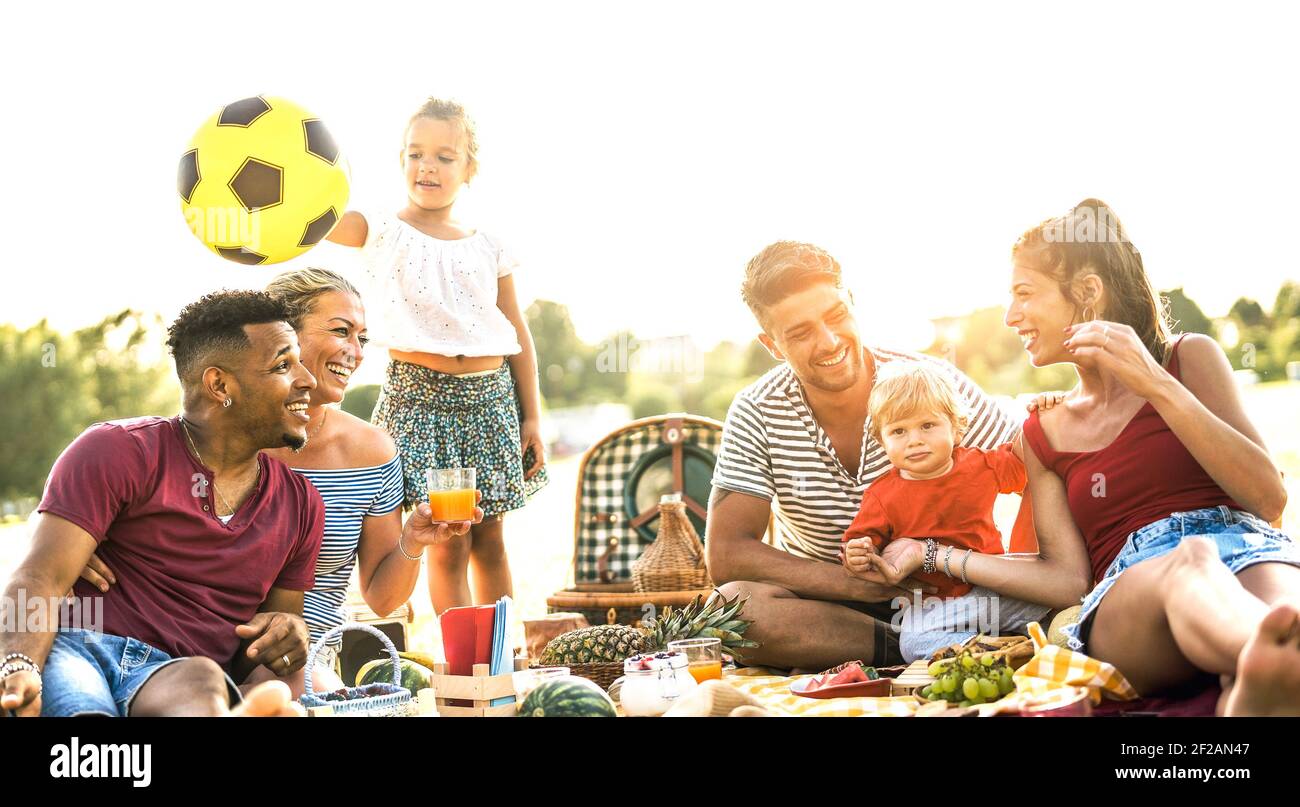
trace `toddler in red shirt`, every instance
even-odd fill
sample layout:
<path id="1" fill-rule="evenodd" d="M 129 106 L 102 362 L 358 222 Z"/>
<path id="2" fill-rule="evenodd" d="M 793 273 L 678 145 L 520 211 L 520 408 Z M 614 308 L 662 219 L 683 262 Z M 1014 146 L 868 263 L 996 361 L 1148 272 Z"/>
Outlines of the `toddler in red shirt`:
<path id="1" fill-rule="evenodd" d="M 1002 537 L 991 515 L 998 493 L 1023 493 L 1027 474 L 1012 442 L 991 450 L 960 446 L 967 419 L 950 381 L 932 367 L 913 362 L 894 368 L 877 378 L 869 402 L 868 431 L 884 448 L 894 467 L 868 487 L 857 515 L 844 536 L 844 567 L 856 577 L 884 583 L 878 568 L 882 561 L 937 588 L 937 597 L 896 598 L 893 628 L 900 633 L 900 650 L 908 663 L 980 633 L 1022 632 L 1030 621 L 1041 620 L 1050 610 L 965 583 L 964 562 L 971 552 L 1002 554 Z M 925 558 L 890 550 L 892 539 L 905 537 L 926 541 Z"/>

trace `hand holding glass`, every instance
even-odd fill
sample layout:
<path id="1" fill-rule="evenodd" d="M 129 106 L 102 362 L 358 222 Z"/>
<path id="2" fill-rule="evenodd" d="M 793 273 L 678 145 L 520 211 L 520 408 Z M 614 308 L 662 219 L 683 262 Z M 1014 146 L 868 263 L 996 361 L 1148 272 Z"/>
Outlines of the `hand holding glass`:
<path id="1" fill-rule="evenodd" d="M 432 522 L 473 522 L 475 518 L 476 497 L 475 476 L 475 468 L 456 468 L 452 469 L 426 469 L 426 478 Z"/>

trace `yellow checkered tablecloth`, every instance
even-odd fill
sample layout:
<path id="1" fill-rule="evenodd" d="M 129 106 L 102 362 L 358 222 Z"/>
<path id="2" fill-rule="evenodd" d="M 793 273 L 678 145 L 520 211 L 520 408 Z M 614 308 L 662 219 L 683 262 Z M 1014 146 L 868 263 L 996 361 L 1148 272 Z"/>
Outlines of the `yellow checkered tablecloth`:
<path id="1" fill-rule="evenodd" d="M 1103 693 L 1117 700 L 1133 700 L 1138 695 L 1120 673 L 1111 665 L 1049 643 L 1040 625 L 1032 622 L 1027 629 L 1036 649 L 1035 655 L 1013 675 L 1017 691 L 998 702 L 977 707 L 981 716 L 1017 711 L 1026 705 L 1045 706 L 1072 701 L 1082 689 L 1087 690 L 1093 703 L 1099 703 Z M 742 668 L 728 674 L 724 680 L 759 701 L 768 711 L 787 716 L 855 717 L 878 716 L 913 716 L 923 702 L 914 696 L 870 698 L 866 697 L 816 699 L 795 695 L 790 690 L 791 684 L 814 676 L 782 676 L 767 668 Z"/>

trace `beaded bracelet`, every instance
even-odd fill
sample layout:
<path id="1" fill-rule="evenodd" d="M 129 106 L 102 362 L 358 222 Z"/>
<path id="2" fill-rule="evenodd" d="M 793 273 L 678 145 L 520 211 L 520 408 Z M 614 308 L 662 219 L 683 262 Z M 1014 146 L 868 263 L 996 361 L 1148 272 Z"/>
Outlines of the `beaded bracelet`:
<path id="1" fill-rule="evenodd" d="M 402 555 L 408 560 L 418 562 L 421 560 L 422 555 L 417 555 L 413 556 L 407 553 L 404 547 L 402 540 L 404 536 L 399 536 L 398 548 Z"/>
<path id="2" fill-rule="evenodd" d="M 968 583 L 966 575 L 966 565 L 973 550 L 968 549 L 967 552 L 962 561 L 961 570 L 961 579 L 963 583 Z"/>
<path id="3" fill-rule="evenodd" d="M 35 664 L 23 661 L 17 661 L 0 665 L 0 680 L 4 680 L 11 675 L 20 672 L 33 672 L 39 680 L 41 676 L 39 669 Z"/>
<path id="4" fill-rule="evenodd" d="M 31 665 L 34 667 L 38 667 L 32 658 L 22 653 L 16 652 L 11 652 L 0 659 L 0 666 L 8 664 L 12 659 L 18 659 Z"/>
<path id="5" fill-rule="evenodd" d="M 922 571 L 927 574 L 934 573 L 936 569 L 937 551 L 937 543 L 932 537 L 925 539 L 925 552 Z"/>
<path id="6" fill-rule="evenodd" d="M 950 560 L 954 550 L 954 547 L 948 546 L 945 554 L 944 565 L 944 574 L 951 578 L 953 575 L 950 568 Z"/>

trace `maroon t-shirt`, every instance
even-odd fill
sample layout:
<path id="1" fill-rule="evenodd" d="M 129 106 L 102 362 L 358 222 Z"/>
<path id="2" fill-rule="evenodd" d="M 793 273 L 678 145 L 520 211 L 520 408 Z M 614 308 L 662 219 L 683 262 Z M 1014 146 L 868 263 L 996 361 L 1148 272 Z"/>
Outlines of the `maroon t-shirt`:
<path id="1" fill-rule="evenodd" d="M 259 454 L 260 476 L 255 491 L 226 524 L 216 516 L 211 471 L 199 464 L 187 449 L 178 418 L 144 417 L 92 425 L 64 450 L 53 467 L 38 511 L 61 517 L 86 530 L 98 542 L 97 553 L 117 577 L 106 594 L 80 579 L 73 590 L 78 597 L 103 597 L 103 632 L 144 641 L 174 656 L 207 656 L 227 668 L 241 641 L 234 628 L 252 618 L 272 587 L 305 591 L 311 587 L 324 527 L 324 504 L 314 486 L 283 463 Z"/>

